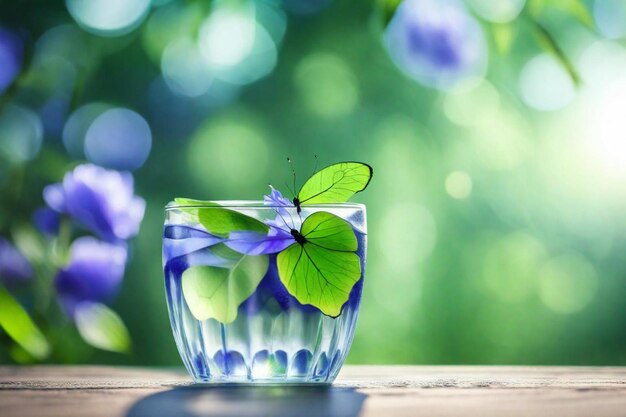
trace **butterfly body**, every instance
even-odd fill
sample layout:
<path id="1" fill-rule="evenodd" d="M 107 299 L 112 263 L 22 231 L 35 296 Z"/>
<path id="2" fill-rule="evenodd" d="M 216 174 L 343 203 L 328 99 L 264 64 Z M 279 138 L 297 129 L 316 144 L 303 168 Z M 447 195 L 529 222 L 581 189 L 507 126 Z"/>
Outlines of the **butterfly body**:
<path id="1" fill-rule="evenodd" d="M 298 214 L 300 213 L 302 209 L 301 208 L 301 204 L 299 199 L 297 198 L 299 197 L 295 197 L 292 201 L 294 206 L 295 206 Z"/>
<path id="2" fill-rule="evenodd" d="M 302 235 L 299 231 L 295 229 L 291 229 L 290 233 L 294 238 L 297 243 L 301 245 L 304 245 L 307 241 L 304 235 Z"/>

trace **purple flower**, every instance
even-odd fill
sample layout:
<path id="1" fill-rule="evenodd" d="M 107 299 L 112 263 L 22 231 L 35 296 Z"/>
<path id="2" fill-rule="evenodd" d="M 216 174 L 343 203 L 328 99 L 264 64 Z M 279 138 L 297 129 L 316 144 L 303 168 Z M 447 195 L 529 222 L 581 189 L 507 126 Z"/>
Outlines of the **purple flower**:
<path id="1" fill-rule="evenodd" d="M 251 231 L 236 231 L 229 234 L 228 240 L 224 243 L 230 248 L 238 252 L 250 255 L 270 254 L 279 252 L 286 248 L 295 242 L 294 238 L 291 234 L 291 229 L 299 229 L 301 224 L 299 216 L 292 216 L 293 208 L 293 203 L 287 199 L 276 189 L 270 186 L 271 191 L 270 195 L 264 195 L 264 204 L 272 207 L 276 212 L 275 218 L 264 222 L 269 226 L 269 230 L 267 234 Z M 292 208 L 291 212 L 286 208 Z"/>
<path id="2" fill-rule="evenodd" d="M 276 212 L 276 216 L 274 220 L 266 221 L 266 224 L 271 227 L 277 228 L 284 231 L 289 231 L 292 229 L 300 229 L 301 221 L 299 216 L 293 216 L 295 210 L 289 210 L 294 208 L 293 202 L 284 197 L 281 192 L 270 185 L 271 191 L 270 195 L 264 195 L 264 203 L 273 208 Z"/>
<path id="3" fill-rule="evenodd" d="M 268 234 L 264 234 L 252 231 L 245 231 L 231 232 L 228 239 L 225 243 L 228 247 L 238 252 L 250 255 L 257 255 L 275 253 L 279 252 L 286 248 L 295 242 L 294 238 L 288 231 L 275 227 L 270 227 Z"/>
<path id="4" fill-rule="evenodd" d="M 443 89 L 451 88 L 460 79 L 473 76 L 482 76 L 485 70 L 487 49 L 485 39 L 479 23 L 469 14 L 461 2 L 457 0 L 403 0 L 385 31 L 385 44 L 395 64 L 410 77 L 427 86 Z"/>
<path id="5" fill-rule="evenodd" d="M 168 261 L 175 258 L 196 252 L 224 241 L 224 239 L 213 235 L 205 231 L 185 226 L 166 226 L 164 234 L 163 257 L 164 261 Z"/>
<path id="6" fill-rule="evenodd" d="M 75 240 L 71 246 L 69 263 L 57 273 L 55 280 L 55 286 L 60 303 L 69 316 L 73 316 L 78 303 L 85 301 L 100 302 L 108 302 L 116 295 L 122 281 L 127 257 L 127 249 L 123 245 L 107 243 L 91 237 L 82 237 Z"/>
<path id="7" fill-rule="evenodd" d="M 34 212 L 33 217 L 33 222 L 36 228 L 42 233 L 46 235 L 53 236 L 57 235 L 59 231 L 60 223 L 60 214 L 57 212 L 47 207 L 40 207 Z"/>
<path id="8" fill-rule="evenodd" d="M 0 28 L 0 95 L 12 83 L 19 73 L 22 65 L 23 49 L 22 41 L 14 34 L 6 29 Z"/>
<path id="9" fill-rule="evenodd" d="M 70 215 L 73 219 L 105 240 L 112 241 L 133 237 L 138 233 L 140 224 L 145 210 L 145 201 L 141 198 L 134 195 L 134 187 L 133 178 L 130 173 L 109 170 L 90 164 L 85 164 L 76 167 L 73 171 L 66 173 L 62 183 L 49 185 L 44 190 L 44 199 L 49 206 L 56 211 Z"/>
<path id="10" fill-rule="evenodd" d="M 8 241 L 0 236 L 0 283 L 10 286 L 18 285 L 31 279 L 33 275 L 33 269 L 29 261 Z"/>
<path id="11" fill-rule="evenodd" d="M 268 205 L 275 206 L 282 206 L 286 207 L 293 206 L 293 203 L 282 195 L 282 193 L 274 188 L 274 187 L 270 185 L 271 193 L 264 196 L 264 203 Z"/>

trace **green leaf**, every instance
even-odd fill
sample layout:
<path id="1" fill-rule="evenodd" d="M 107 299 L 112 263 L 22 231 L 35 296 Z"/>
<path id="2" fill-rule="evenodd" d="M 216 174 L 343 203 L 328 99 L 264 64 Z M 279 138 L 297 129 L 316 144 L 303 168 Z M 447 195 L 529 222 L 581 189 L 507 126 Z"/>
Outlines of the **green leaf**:
<path id="1" fill-rule="evenodd" d="M 50 347 L 46 339 L 42 333 L 32 320 L 28 314 L 14 297 L 4 288 L 0 285 L 0 326 L 6 333 L 10 337 L 21 347 L 32 356 L 40 360 L 44 359 L 50 354 Z"/>
<path id="2" fill-rule="evenodd" d="M 370 182 L 373 172 L 372 168 L 367 164 L 356 162 L 341 162 L 327 167 L 317 172 L 306 181 L 297 196 L 300 204 L 339 203 L 348 201 L 354 194 L 364 190 Z"/>
<path id="3" fill-rule="evenodd" d="M 359 244 L 353 230 L 348 222 L 332 214 L 325 212 L 317 212 L 306 218 L 300 230 L 305 239 L 305 243 L 295 243 L 277 255 L 277 265 L 280 279 L 290 293 L 302 304 L 310 304 L 318 308 L 325 314 L 332 317 L 337 317 L 341 312 L 342 307 L 348 299 L 353 286 L 360 279 L 361 273 L 360 259 L 355 252 Z"/>
<path id="4" fill-rule="evenodd" d="M 202 321 L 212 317 L 222 323 L 227 324 L 233 322 L 237 316 L 237 310 L 240 304 L 252 295 L 268 270 L 269 260 L 267 256 L 244 256 L 230 269 L 211 266 L 195 266 L 188 269 L 182 274 L 182 288 L 184 297 L 190 310 L 195 318 Z"/>
<path id="5" fill-rule="evenodd" d="M 89 344 L 97 348 L 110 351 L 123 353 L 130 351 L 131 342 L 129 333 L 122 320 L 115 312 L 105 305 L 100 303 L 83 302 L 77 307 L 74 319 L 81 337 Z"/>
<path id="6" fill-rule="evenodd" d="M 187 198 L 175 198 L 174 201 L 178 205 L 202 207 L 219 207 L 219 204 L 216 203 L 211 201 L 191 199 Z"/>
<path id="7" fill-rule="evenodd" d="M 269 229 L 264 223 L 254 218 L 233 210 L 223 208 L 214 202 L 180 198 L 174 199 L 177 204 L 191 206 L 189 207 L 180 207 L 179 209 L 189 214 L 212 234 L 221 237 L 227 237 L 231 231 L 254 231 L 262 233 L 267 233 Z"/>

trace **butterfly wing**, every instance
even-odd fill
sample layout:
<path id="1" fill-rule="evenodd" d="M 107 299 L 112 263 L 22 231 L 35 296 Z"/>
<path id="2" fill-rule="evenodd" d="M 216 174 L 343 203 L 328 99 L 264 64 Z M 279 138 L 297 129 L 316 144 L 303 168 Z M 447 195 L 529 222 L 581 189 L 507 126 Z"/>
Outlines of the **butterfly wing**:
<path id="1" fill-rule="evenodd" d="M 351 225 L 339 217 L 326 212 L 317 212 L 308 217 L 304 222 L 301 231 L 307 241 L 303 244 L 295 243 L 277 255 L 277 265 L 280 279 L 290 293 L 302 304 L 310 304 L 318 308 L 325 314 L 332 317 L 337 317 L 341 312 L 342 307 L 348 299 L 353 286 L 360 279 L 361 269 L 359 257 L 354 253 L 359 245 Z"/>
<path id="2" fill-rule="evenodd" d="M 319 171 L 309 178 L 302 187 L 297 197 L 300 204 L 339 203 L 346 202 L 355 194 L 365 189 L 372 178 L 373 170 L 369 165 L 358 162 L 341 162 L 327 167 Z"/>

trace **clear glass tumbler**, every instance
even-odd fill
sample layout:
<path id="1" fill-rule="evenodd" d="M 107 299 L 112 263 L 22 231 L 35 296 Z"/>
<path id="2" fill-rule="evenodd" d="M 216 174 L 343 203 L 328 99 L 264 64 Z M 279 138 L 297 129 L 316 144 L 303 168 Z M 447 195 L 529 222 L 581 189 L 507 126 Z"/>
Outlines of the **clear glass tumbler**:
<path id="1" fill-rule="evenodd" d="M 293 207 L 279 207 L 252 201 L 217 201 L 215 206 L 170 204 L 166 206 L 163 242 L 163 261 L 166 295 L 173 334 L 181 357 L 188 371 L 196 382 L 277 383 L 330 383 L 335 379 L 348 353 L 353 337 L 358 315 L 365 269 L 367 237 L 365 205 L 349 203 L 303 206 L 300 213 Z M 360 275 L 346 294 L 338 315 L 327 315 L 312 304 L 301 303 L 287 288 L 277 266 L 278 253 L 267 250 L 267 245 L 257 245 L 246 254 L 237 252 L 241 246 L 228 241 L 236 234 L 217 234 L 206 227 L 224 214 L 225 209 L 230 216 L 236 212 L 261 223 L 284 229 L 285 234 L 299 230 L 308 217 L 319 212 L 327 212 L 347 222 L 354 233 Z M 286 241 L 282 246 L 299 244 L 294 235 L 293 241 Z M 218 280 L 214 286 L 205 283 L 213 279 Z M 209 275 L 195 272 L 204 269 Z"/>

